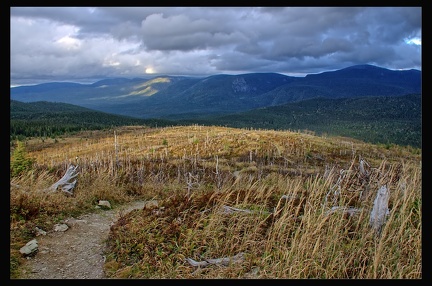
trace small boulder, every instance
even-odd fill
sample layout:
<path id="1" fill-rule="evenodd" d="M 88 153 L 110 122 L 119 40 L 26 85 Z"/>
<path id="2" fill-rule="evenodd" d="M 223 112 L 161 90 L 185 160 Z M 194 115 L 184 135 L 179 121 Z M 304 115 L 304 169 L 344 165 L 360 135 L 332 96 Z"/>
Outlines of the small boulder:
<path id="1" fill-rule="evenodd" d="M 110 205 L 109 201 L 103 200 L 99 200 L 98 206 L 102 207 L 103 208 L 111 209 L 111 205 Z"/>
<path id="2" fill-rule="evenodd" d="M 57 232 L 64 232 L 69 228 L 67 224 L 57 224 L 55 225 L 54 226 L 54 231 Z"/>
<path id="3" fill-rule="evenodd" d="M 38 244 L 36 239 L 32 239 L 34 240 L 29 241 L 25 246 L 21 247 L 20 252 L 22 254 L 25 256 L 28 256 L 34 253 L 38 250 Z"/>
<path id="4" fill-rule="evenodd" d="M 37 227 L 35 227 L 36 232 L 36 236 L 45 235 L 47 234 L 46 231 L 43 230 Z"/>

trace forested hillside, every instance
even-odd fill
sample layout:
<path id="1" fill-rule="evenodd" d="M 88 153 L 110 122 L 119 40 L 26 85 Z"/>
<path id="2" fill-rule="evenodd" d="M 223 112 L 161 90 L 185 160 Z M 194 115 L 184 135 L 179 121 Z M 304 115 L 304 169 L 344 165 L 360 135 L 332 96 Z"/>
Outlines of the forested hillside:
<path id="1" fill-rule="evenodd" d="M 41 102 L 24 103 L 19 101 L 11 100 L 10 105 L 10 140 L 22 140 L 27 137 L 54 138 L 61 135 L 86 130 L 98 130 L 120 126 L 140 125 L 153 126 L 163 126 L 172 125 L 176 123 L 167 120 L 151 119 L 142 119 L 118 115 L 110 114 L 93 110 L 70 104 L 63 103 Z"/>
<path id="2" fill-rule="evenodd" d="M 125 125 L 168 126 L 197 124 L 235 127 L 242 128 L 305 131 L 312 132 L 318 135 L 341 136 L 349 137 L 376 144 L 396 144 L 421 148 L 422 136 L 421 94 L 412 94 L 403 96 L 344 98 L 333 99 L 320 97 L 271 107 L 261 108 L 246 112 L 227 115 L 223 116 L 205 115 L 198 117 L 194 114 L 185 114 L 170 117 L 170 119 L 142 119 L 116 115 L 92 110 L 68 104 L 44 102 L 24 103 L 11 100 L 10 135 L 11 140 L 29 137 L 53 138 L 60 135 L 83 130 L 96 130 Z"/>
<path id="3" fill-rule="evenodd" d="M 411 94 L 404 96 L 368 97 L 331 99 L 321 97 L 272 107 L 262 108 L 246 112 L 222 116 L 179 121 L 185 124 L 194 122 L 207 125 L 218 124 L 224 126 L 246 128 L 251 127 L 255 128 L 281 130 L 308 130 L 320 135 L 345 136 L 373 143 L 409 145 L 420 148 L 422 140 L 422 127 L 421 94 Z"/>

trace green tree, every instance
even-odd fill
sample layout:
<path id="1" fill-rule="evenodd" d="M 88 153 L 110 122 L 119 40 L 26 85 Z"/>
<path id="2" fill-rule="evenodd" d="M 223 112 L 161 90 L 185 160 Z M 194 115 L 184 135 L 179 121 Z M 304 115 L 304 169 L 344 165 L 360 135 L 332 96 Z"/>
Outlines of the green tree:
<path id="1" fill-rule="evenodd" d="M 12 177 L 15 177 L 21 175 L 24 171 L 29 170 L 32 166 L 34 162 L 34 159 L 28 157 L 27 151 L 23 142 L 21 141 L 17 141 L 17 145 L 12 154 L 10 162 L 10 173 Z"/>

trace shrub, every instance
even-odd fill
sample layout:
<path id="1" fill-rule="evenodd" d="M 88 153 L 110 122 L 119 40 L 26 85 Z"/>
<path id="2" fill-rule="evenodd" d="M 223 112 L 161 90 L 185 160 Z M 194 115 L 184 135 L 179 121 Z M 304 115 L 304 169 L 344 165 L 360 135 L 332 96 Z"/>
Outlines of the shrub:
<path id="1" fill-rule="evenodd" d="M 12 177 L 15 177 L 20 175 L 25 171 L 29 170 L 32 166 L 35 160 L 31 158 L 29 158 L 23 142 L 21 141 L 17 141 L 17 145 L 12 154 L 10 162 L 10 173 Z"/>

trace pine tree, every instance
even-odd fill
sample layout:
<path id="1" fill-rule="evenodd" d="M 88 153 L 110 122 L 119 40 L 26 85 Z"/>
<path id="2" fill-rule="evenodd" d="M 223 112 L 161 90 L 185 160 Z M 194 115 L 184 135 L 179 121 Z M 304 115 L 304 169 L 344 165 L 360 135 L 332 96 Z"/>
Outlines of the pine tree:
<path id="1" fill-rule="evenodd" d="M 34 162 L 34 159 L 28 157 L 27 151 L 26 151 L 24 143 L 21 141 L 17 141 L 17 145 L 12 154 L 10 162 L 10 173 L 12 177 L 15 177 L 21 175 L 24 171 L 29 170 L 32 166 Z"/>

